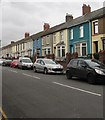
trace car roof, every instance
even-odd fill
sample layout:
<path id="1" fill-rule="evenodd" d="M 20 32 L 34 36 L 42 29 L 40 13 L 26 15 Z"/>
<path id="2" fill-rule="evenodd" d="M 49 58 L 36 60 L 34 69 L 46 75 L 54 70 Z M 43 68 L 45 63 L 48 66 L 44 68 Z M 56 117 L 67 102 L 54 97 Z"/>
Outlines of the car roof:
<path id="1" fill-rule="evenodd" d="M 29 59 L 31 58 L 25 57 L 21 57 L 18 59 Z"/>
<path id="2" fill-rule="evenodd" d="M 43 58 L 39 58 L 36 60 L 51 60 L 53 59 Z"/>

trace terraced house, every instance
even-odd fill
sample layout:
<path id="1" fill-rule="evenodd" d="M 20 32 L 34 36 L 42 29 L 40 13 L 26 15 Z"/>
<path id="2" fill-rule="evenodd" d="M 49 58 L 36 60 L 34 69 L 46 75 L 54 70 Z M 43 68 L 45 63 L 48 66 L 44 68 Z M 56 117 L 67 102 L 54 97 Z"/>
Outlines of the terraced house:
<path id="1" fill-rule="evenodd" d="M 105 50 L 105 7 L 103 8 L 102 8 L 98 10 L 94 11 L 97 13 L 97 17 L 91 20 L 92 26 L 92 53 L 97 53 L 101 50 Z"/>
<path id="2" fill-rule="evenodd" d="M 94 34 L 93 36 L 93 30 L 99 31 L 98 30 L 97 23 L 93 23 L 97 21 L 97 18 L 99 18 L 103 16 L 104 16 L 103 9 L 105 8 L 102 8 L 98 10 L 91 12 L 91 8 L 88 4 L 88 7 L 85 3 L 82 8 L 82 16 L 79 17 L 73 20 L 68 27 L 69 29 L 69 47 L 70 53 L 77 52 L 79 57 L 84 56 L 86 56 L 92 54 L 90 53 L 99 52 L 98 48 L 97 49 L 96 47 L 96 46 L 98 47 L 98 44 L 96 45 L 96 42 L 94 41 L 97 41 L 96 36 L 99 35 L 98 36 L 101 40 L 101 36 L 104 36 L 102 35 L 100 36 L 99 34 Z M 102 26 L 104 22 L 104 19 L 103 22 L 101 18 L 100 22 L 100 26 L 99 28 L 101 29 L 101 33 L 105 32 L 104 31 L 103 27 Z M 93 24 L 97 26 L 95 26 L 93 28 Z M 102 44 L 100 47 L 102 48 Z M 98 50 L 96 52 L 96 49 Z M 95 44 L 93 44 L 94 42 Z M 101 41 L 102 43 L 102 40 Z"/>

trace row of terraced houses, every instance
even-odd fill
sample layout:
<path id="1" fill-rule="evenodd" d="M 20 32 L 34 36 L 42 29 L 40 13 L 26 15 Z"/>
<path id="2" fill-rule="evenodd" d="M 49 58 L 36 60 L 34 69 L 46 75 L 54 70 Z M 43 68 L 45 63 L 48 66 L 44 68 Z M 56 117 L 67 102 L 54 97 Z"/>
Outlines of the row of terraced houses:
<path id="1" fill-rule="evenodd" d="M 86 56 L 91 54 L 99 52 L 101 50 L 105 50 L 105 7 L 99 9 L 94 11 L 91 11 L 91 7 L 89 5 L 83 4 L 82 9 L 82 16 L 78 17 L 74 19 L 72 15 L 66 13 L 65 22 L 63 23 L 50 28 L 50 25 L 47 23 L 46 22 L 43 26 L 43 30 L 42 31 L 32 35 L 29 35 L 29 33 L 25 33 L 25 37 L 22 39 L 15 42 L 13 40 L 9 45 L 2 47 L 2 57 L 11 57 L 26 56 L 33 57 L 34 55 L 45 56 L 48 54 L 54 54 L 56 59 L 61 59 L 66 57 L 66 53 L 70 53 L 77 52 L 79 57 L 84 56 Z"/>

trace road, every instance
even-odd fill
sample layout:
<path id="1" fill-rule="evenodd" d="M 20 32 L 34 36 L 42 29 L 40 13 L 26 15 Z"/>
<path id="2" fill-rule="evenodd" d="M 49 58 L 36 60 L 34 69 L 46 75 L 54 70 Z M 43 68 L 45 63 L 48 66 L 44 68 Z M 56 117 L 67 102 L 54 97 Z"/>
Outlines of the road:
<path id="1" fill-rule="evenodd" d="M 105 86 L 100 84 L 92 85 L 91 85 L 84 81 L 78 80 L 67 80 L 65 75 L 46 75 L 42 73 L 35 73 L 31 70 L 23 70 L 7 67 L 3 67 L 2 70 L 2 106 L 3 110 L 9 119 L 10 118 L 103 118 L 103 86 Z"/>

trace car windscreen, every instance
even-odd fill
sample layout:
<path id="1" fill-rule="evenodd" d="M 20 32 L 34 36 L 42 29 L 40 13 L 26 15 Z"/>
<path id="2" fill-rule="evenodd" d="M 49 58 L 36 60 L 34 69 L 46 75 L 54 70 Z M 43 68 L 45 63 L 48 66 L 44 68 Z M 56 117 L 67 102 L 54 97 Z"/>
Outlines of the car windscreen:
<path id="1" fill-rule="evenodd" d="M 105 67 L 105 66 L 102 65 L 104 64 L 97 62 L 99 61 L 89 60 L 85 60 L 87 64 L 91 67 Z"/>
<path id="2" fill-rule="evenodd" d="M 55 64 L 57 63 L 52 60 L 45 60 L 43 61 L 47 64 Z"/>
<path id="3" fill-rule="evenodd" d="M 27 63 L 32 63 L 30 59 L 22 59 L 22 62 Z"/>

